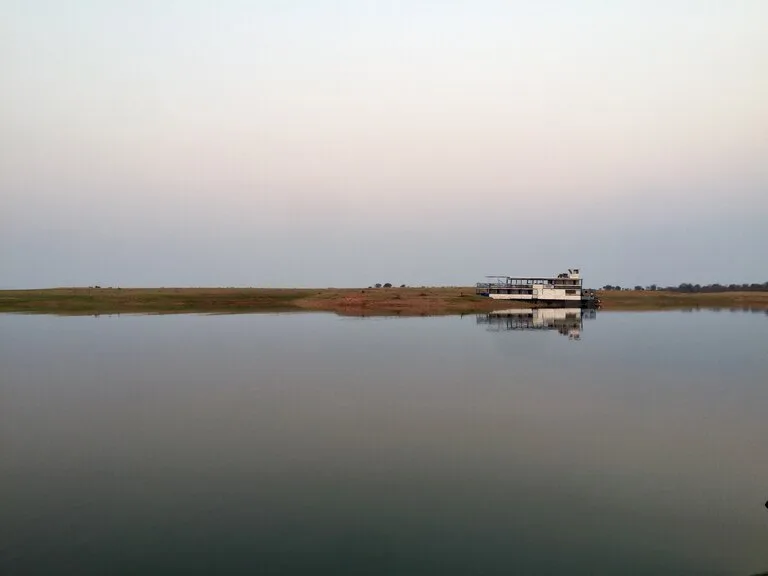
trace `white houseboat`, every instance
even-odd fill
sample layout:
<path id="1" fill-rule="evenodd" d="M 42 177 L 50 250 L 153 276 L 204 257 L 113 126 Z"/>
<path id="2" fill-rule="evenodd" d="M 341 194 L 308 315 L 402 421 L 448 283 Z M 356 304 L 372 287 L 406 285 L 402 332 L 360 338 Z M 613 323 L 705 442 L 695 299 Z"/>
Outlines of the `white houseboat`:
<path id="1" fill-rule="evenodd" d="M 554 277 L 539 277 L 487 276 L 493 282 L 478 283 L 476 290 L 477 294 L 494 299 L 526 302 L 535 305 L 545 305 L 573 307 L 599 307 L 599 301 L 593 291 L 584 289 L 581 276 L 578 269 L 569 269 L 567 273 L 562 273 Z"/>

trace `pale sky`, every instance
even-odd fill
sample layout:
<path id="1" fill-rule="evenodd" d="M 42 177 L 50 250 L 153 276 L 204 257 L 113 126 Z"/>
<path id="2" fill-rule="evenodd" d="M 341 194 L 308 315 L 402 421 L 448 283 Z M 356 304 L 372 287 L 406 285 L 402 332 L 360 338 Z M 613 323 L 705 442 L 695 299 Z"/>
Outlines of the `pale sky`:
<path id="1" fill-rule="evenodd" d="M 768 2 L 762 0 L 620 1 L 461 1 L 191 0 L 0 0 L 0 287 L 107 286 L 365 286 L 378 282 L 415 285 L 472 284 L 488 274 L 545 275 L 581 267 L 588 286 L 768 281 Z"/>

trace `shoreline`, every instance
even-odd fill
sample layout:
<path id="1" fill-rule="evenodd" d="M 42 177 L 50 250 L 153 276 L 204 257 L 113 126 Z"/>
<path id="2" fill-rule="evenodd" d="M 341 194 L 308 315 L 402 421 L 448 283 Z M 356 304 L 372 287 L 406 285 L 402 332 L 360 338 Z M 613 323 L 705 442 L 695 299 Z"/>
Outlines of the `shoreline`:
<path id="1" fill-rule="evenodd" d="M 64 288 L 17 290 L 0 290 L 0 313 L 34 313 L 68 315 L 86 315 L 124 313 L 153 314 L 186 313 L 234 313 L 322 311 L 351 316 L 385 315 L 394 316 L 427 316 L 482 313 L 494 310 L 531 307 L 523 302 L 501 301 L 475 295 L 474 287 L 424 287 L 420 288 L 345 288 L 341 289 L 241 288 Z M 768 310 L 768 292 L 683 293 L 659 291 L 597 291 L 602 303 L 600 311 L 646 311 L 707 309 Z"/>

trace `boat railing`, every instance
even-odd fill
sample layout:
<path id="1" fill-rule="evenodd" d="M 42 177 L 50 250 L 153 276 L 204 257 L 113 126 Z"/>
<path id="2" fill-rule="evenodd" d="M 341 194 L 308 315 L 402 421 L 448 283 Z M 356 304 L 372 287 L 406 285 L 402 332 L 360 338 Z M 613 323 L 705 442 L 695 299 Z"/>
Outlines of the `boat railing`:
<path id="1" fill-rule="evenodd" d="M 565 284 L 538 284 L 512 283 L 500 282 L 498 283 L 477 283 L 476 286 L 479 289 L 519 289 L 532 288 L 535 286 L 542 286 L 546 289 L 565 290 L 582 290 L 581 285 Z"/>

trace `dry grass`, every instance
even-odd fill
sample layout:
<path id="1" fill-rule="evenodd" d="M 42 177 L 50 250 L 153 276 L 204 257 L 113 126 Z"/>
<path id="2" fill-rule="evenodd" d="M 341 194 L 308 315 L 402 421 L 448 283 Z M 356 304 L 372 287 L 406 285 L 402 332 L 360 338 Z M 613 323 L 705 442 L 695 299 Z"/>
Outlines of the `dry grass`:
<path id="1" fill-rule="evenodd" d="M 238 311 L 274 311 L 295 309 L 295 300 L 314 294 L 317 290 L 206 288 L 113 289 L 67 288 L 41 290 L 0 291 L 0 312 L 36 312 L 65 314 L 211 312 Z"/>
<path id="2" fill-rule="evenodd" d="M 415 316 L 475 313 L 498 309 L 528 306 L 523 303 L 494 300 L 477 296 L 471 287 L 430 287 L 426 288 L 315 289 L 199 288 L 116 289 L 67 288 L 35 290 L 0 291 L 0 312 L 52 313 L 57 314 L 160 313 L 261 312 L 316 310 L 356 316 L 383 315 Z M 662 310 L 666 309 L 729 308 L 768 310 L 768 292 L 734 292 L 710 294 L 689 294 L 641 291 L 600 292 L 604 310 Z"/>
<path id="3" fill-rule="evenodd" d="M 768 292 L 732 292 L 710 293 L 684 293 L 660 291 L 602 291 L 598 293 L 601 300 L 603 310 L 651 310 L 707 308 L 716 309 L 739 309 L 768 310 Z"/>
<path id="4" fill-rule="evenodd" d="M 328 290 L 299 301 L 299 305 L 307 309 L 333 311 L 340 314 L 361 316 L 366 315 L 391 315 L 414 316 L 458 314 L 482 312 L 495 309 L 516 307 L 516 303 L 504 302 L 477 296 L 473 288 L 430 287 L 428 288 L 392 288 L 341 290 Z"/>
<path id="5" fill-rule="evenodd" d="M 347 315 L 431 315 L 479 312 L 500 308 L 509 308 L 510 304 L 476 296 L 472 288 L 290 289 L 226 288 L 171 288 L 137 289 L 56 288 L 58 289 L 0 291 L 0 312 L 14 312 L 72 314 L 149 313 L 228 312 L 262 312 L 310 310 L 329 311 Z"/>

